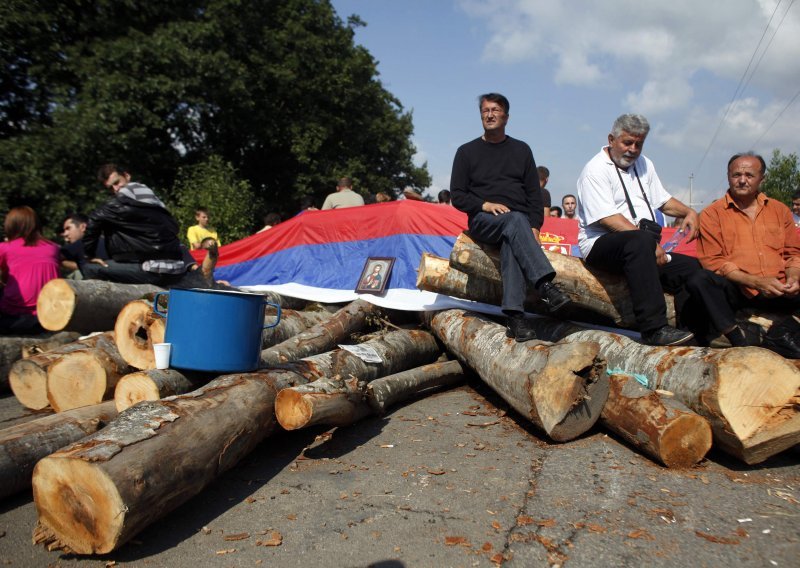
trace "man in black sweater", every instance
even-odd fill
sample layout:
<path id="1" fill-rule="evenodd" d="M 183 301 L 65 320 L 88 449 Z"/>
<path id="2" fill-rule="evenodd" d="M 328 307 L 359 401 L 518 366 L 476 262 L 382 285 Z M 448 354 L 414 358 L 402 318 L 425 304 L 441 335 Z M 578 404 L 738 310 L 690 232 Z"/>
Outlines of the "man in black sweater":
<path id="1" fill-rule="evenodd" d="M 450 184 L 453 205 L 468 214 L 469 235 L 482 242 L 500 246 L 503 289 L 502 310 L 508 317 L 508 328 L 506 334 L 520 342 L 537 338 L 535 332 L 525 319 L 523 306 L 529 281 L 552 313 L 569 303 L 569 298 L 551 282 L 556 274 L 537 240 L 544 219 L 542 198 L 536 166 L 530 147 L 525 143 L 507 136 L 505 130 L 509 115 L 509 103 L 505 96 L 489 92 L 478 99 L 484 132 L 483 136 L 461 146 L 455 155 Z"/>

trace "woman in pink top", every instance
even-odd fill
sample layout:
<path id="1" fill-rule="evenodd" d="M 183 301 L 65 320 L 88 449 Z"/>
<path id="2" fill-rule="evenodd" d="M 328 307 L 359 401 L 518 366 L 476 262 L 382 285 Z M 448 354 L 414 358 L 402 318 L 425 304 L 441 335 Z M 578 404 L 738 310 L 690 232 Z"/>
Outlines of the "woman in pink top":
<path id="1" fill-rule="evenodd" d="M 56 244 L 42 237 L 40 222 L 34 210 L 27 206 L 11 208 L 5 219 L 4 228 L 6 242 L 0 243 L 0 281 L 2 285 L 2 298 L 0 298 L 0 334 L 29 334 L 44 332 L 36 317 L 36 305 L 39 293 L 46 282 L 58 277 L 59 257 L 59 249 Z"/>

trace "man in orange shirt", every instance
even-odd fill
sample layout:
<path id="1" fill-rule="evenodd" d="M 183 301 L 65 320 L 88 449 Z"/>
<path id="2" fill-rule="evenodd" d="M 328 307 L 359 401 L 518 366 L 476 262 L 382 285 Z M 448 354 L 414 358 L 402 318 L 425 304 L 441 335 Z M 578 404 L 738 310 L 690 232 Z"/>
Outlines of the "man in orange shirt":
<path id="1" fill-rule="evenodd" d="M 794 314 L 800 312 L 800 242 L 790 208 L 760 192 L 760 185 L 764 177 L 766 165 L 762 157 L 751 152 L 734 155 L 728 163 L 728 176 L 729 188 L 726 194 L 704 210 L 700 217 L 700 237 L 697 243 L 697 255 L 703 266 L 721 279 L 726 288 L 729 306 L 714 306 L 717 315 L 734 321 L 735 310 L 745 306 L 774 312 Z M 790 358 L 800 358 L 800 325 L 791 315 L 773 326 L 763 339 L 763 346 Z"/>

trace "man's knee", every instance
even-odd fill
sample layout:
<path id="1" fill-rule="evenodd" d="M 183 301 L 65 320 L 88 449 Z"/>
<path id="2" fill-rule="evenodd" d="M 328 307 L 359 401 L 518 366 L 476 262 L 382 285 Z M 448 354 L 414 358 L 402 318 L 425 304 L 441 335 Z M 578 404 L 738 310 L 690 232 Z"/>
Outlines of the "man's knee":
<path id="1" fill-rule="evenodd" d="M 656 241 L 652 235 L 643 231 L 635 230 L 637 231 L 626 231 L 622 233 L 623 237 L 623 250 L 628 254 L 636 254 L 647 253 L 652 254 L 655 261 Z"/>

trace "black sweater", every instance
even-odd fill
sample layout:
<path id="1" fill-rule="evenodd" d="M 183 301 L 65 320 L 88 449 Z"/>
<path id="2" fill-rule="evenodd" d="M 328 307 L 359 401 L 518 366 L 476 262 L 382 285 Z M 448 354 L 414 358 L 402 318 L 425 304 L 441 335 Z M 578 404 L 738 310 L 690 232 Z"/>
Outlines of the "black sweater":
<path id="1" fill-rule="evenodd" d="M 501 203 L 512 210 L 524 213 L 529 217 L 532 228 L 540 229 L 544 220 L 542 195 L 539 184 L 536 165 L 530 147 L 524 142 L 509 137 L 500 143 L 490 143 L 478 138 L 461 146 L 457 151 L 454 160 L 450 184 L 453 205 L 466 213 L 471 217 L 482 211 L 483 202 Z"/>

